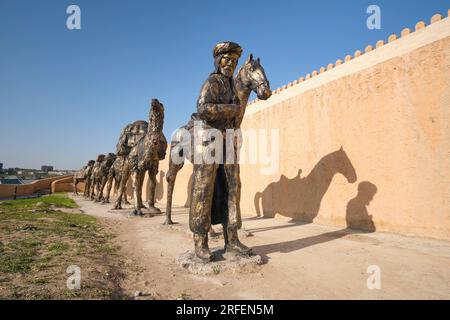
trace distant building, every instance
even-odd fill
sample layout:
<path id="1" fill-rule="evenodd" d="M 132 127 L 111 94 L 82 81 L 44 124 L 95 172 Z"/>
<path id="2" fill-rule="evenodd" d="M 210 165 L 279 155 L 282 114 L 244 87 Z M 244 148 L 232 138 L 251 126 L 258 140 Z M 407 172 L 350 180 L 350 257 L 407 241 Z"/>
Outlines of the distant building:
<path id="1" fill-rule="evenodd" d="M 49 171 L 48 174 L 50 176 L 61 176 L 66 174 L 62 171 Z"/>
<path id="2" fill-rule="evenodd" d="M 54 169 L 54 167 L 52 166 L 47 165 L 43 165 L 42 167 L 41 165 L 41 170 L 45 172 L 53 171 Z"/>

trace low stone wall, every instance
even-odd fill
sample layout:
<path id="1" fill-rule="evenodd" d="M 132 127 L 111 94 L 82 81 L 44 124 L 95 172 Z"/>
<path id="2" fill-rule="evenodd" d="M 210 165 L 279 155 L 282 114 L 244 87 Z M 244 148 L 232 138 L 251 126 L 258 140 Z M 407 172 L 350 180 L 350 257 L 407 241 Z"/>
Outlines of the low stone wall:
<path id="1" fill-rule="evenodd" d="M 0 197 L 1 199 L 14 197 L 15 188 L 17 187 L 17 196 L 20 197 L 29 196 L 34 194 L 41 190 L 45 190 L 50 191 L 52 182 L 66 178 L 72 179 L 74 175 L 70 175 L 66 176 L 60 176 L 43 179 L 37 180 L 32 182 L 32 183 L 20 185 L 0 185 Z"/>
<path id="2" fill-rule="evenodd" d="M 51 189 L 52 193 L 59 192 L 73 192 L 73 176 L 70 176 L 54 181 L 51 184 Z M 84 184 L 85 183 L 81 182 L 77 184 L 77 190 L 79 191 L 83 191 L 84 189 Z"/>

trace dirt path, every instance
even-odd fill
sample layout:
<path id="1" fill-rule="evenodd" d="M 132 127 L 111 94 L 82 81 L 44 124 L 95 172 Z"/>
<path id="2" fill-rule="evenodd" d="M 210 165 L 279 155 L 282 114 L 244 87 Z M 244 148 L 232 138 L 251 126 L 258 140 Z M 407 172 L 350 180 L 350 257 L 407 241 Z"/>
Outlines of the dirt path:
<path id="1" fill-rule="evenodd" d="M 174 299 L 180 298 L 201 299 L 418 299 L 450 299 L 450 242 L 416 238 L 383 233 L 362 234 L 314 224 L 297 224 L 283 218 L 267 219 L 244 217 L 244 227 L 255 236 L 240 239 L 268 262 L 252 273 L 235 273 L 227 272 L 209 276 L 191 275 L 174 262 L 176 256 L 193 248 L 192 236 L 188 229 L 188 209 L 176 206 L 173 211 L 173 220 L 180 223 L 169 227 L 161 225 L 165 218 L 161 215 L 148 218 L 127 218 L 127 210 L 111 211 L 112 205 L 100 205 L 75 196 L 76 201 L 86 213 L 100 218 L 107 227 L 117 235 L 115 241 L 119 245 L 128 265 L 133 267 L 123 286 L 125 291 L 131 293 L 139 291 L 149 294 L 141 298 Z M 372 265 L 379 266 L 381 273 L 381 289 L 369 290 L 367 286 L 367 268 Z M 210 240 L 210 247 L 223 246 L 223 239 Z"/>

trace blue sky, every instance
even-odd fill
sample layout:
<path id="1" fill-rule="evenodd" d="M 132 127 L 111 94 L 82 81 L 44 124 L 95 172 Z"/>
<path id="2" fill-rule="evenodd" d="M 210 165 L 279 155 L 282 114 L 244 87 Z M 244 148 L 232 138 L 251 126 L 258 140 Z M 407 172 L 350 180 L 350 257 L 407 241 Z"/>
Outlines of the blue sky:
<path id="1" fill-rule="evenodd" d="M 450 5 L 449 0 L 395 1 L 338 0 L 317 1 L 223 1 L 205 0 L 181 1 L 167 0 L 163 1 L 49 0 L 38 1 L 0 0 L 0 161 L 7 167 L 39 167 L 44 164 L 54 165 L 57 169 L 76 169 L 100 153 L 114 152 L 121 128 L 130 122 L 140 119 L 146 120 L 150 101 L 154 96 L 164 103 L 166 112 L 164 131 L 167 137 L 178 127 L 186 122 L 195 110 L 197 96 L 201 85 L 213 68 L 212 49 L 215 43 L 225 40 L 237 41 L 244 48 L 244 58 L 250 53 L 259 56 L 274 89 L 317 69 L 381 39 L 386 40 L 391 33 L 399 33 L 405 27 L 414 28 L 415 23 L 422 19 L 428 23 L 433 14 L 439 12 L 445 16 Z M 367 8 L 371 3 L 380 6 L 382 15 L 382 30 L 369 30 L 366 26 Z M 69 31 L 66 27 L 66 8 L 71 4 L 80 5 L 82 29 Z"/>

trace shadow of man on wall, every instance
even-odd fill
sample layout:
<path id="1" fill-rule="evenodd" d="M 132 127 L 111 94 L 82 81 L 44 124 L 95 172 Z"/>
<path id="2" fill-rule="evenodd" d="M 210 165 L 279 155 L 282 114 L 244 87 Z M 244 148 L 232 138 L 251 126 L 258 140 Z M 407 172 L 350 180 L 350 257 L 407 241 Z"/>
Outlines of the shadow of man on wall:
<path id="1" fill-rule="evenodd" d="M 377 191 L 377 187 L 373 184 L 367 181 L 363 181 L 358 186 L 358 192 L 357 196 L 349 201 L 347 205 L 346 218 L 347 228 L 353 229 L 364 230 L 370 232 L 375 232 L 376 228 L 372 219 L 372 215 L 369 215 L 368 212 L 367 207 L 373 199 Z"/>
<path id="2" fill-rule="evenodd" d="M 262 192 L 258 192 L 254 198 L 255 208 L 258 216 L 262 215 L 267 218 L 273 218 L 277 214 L 292 218 L 292 219 L 311 223 L 317 217 L 323 197 L 327 191 L 332 181 L 333 177 L 337 174 L 342 174 L 350 184 L 356 182 L 357 178 L 356 172 L 351 162 L 343 148 L 342 148 L 325 156 L 317 163 L 307 177 L 301 178 L 302 170 L 300 169 L 297 176 L 291 179 L 283 175 L 281 176 L 279 181 L 269 184 Z"/>

